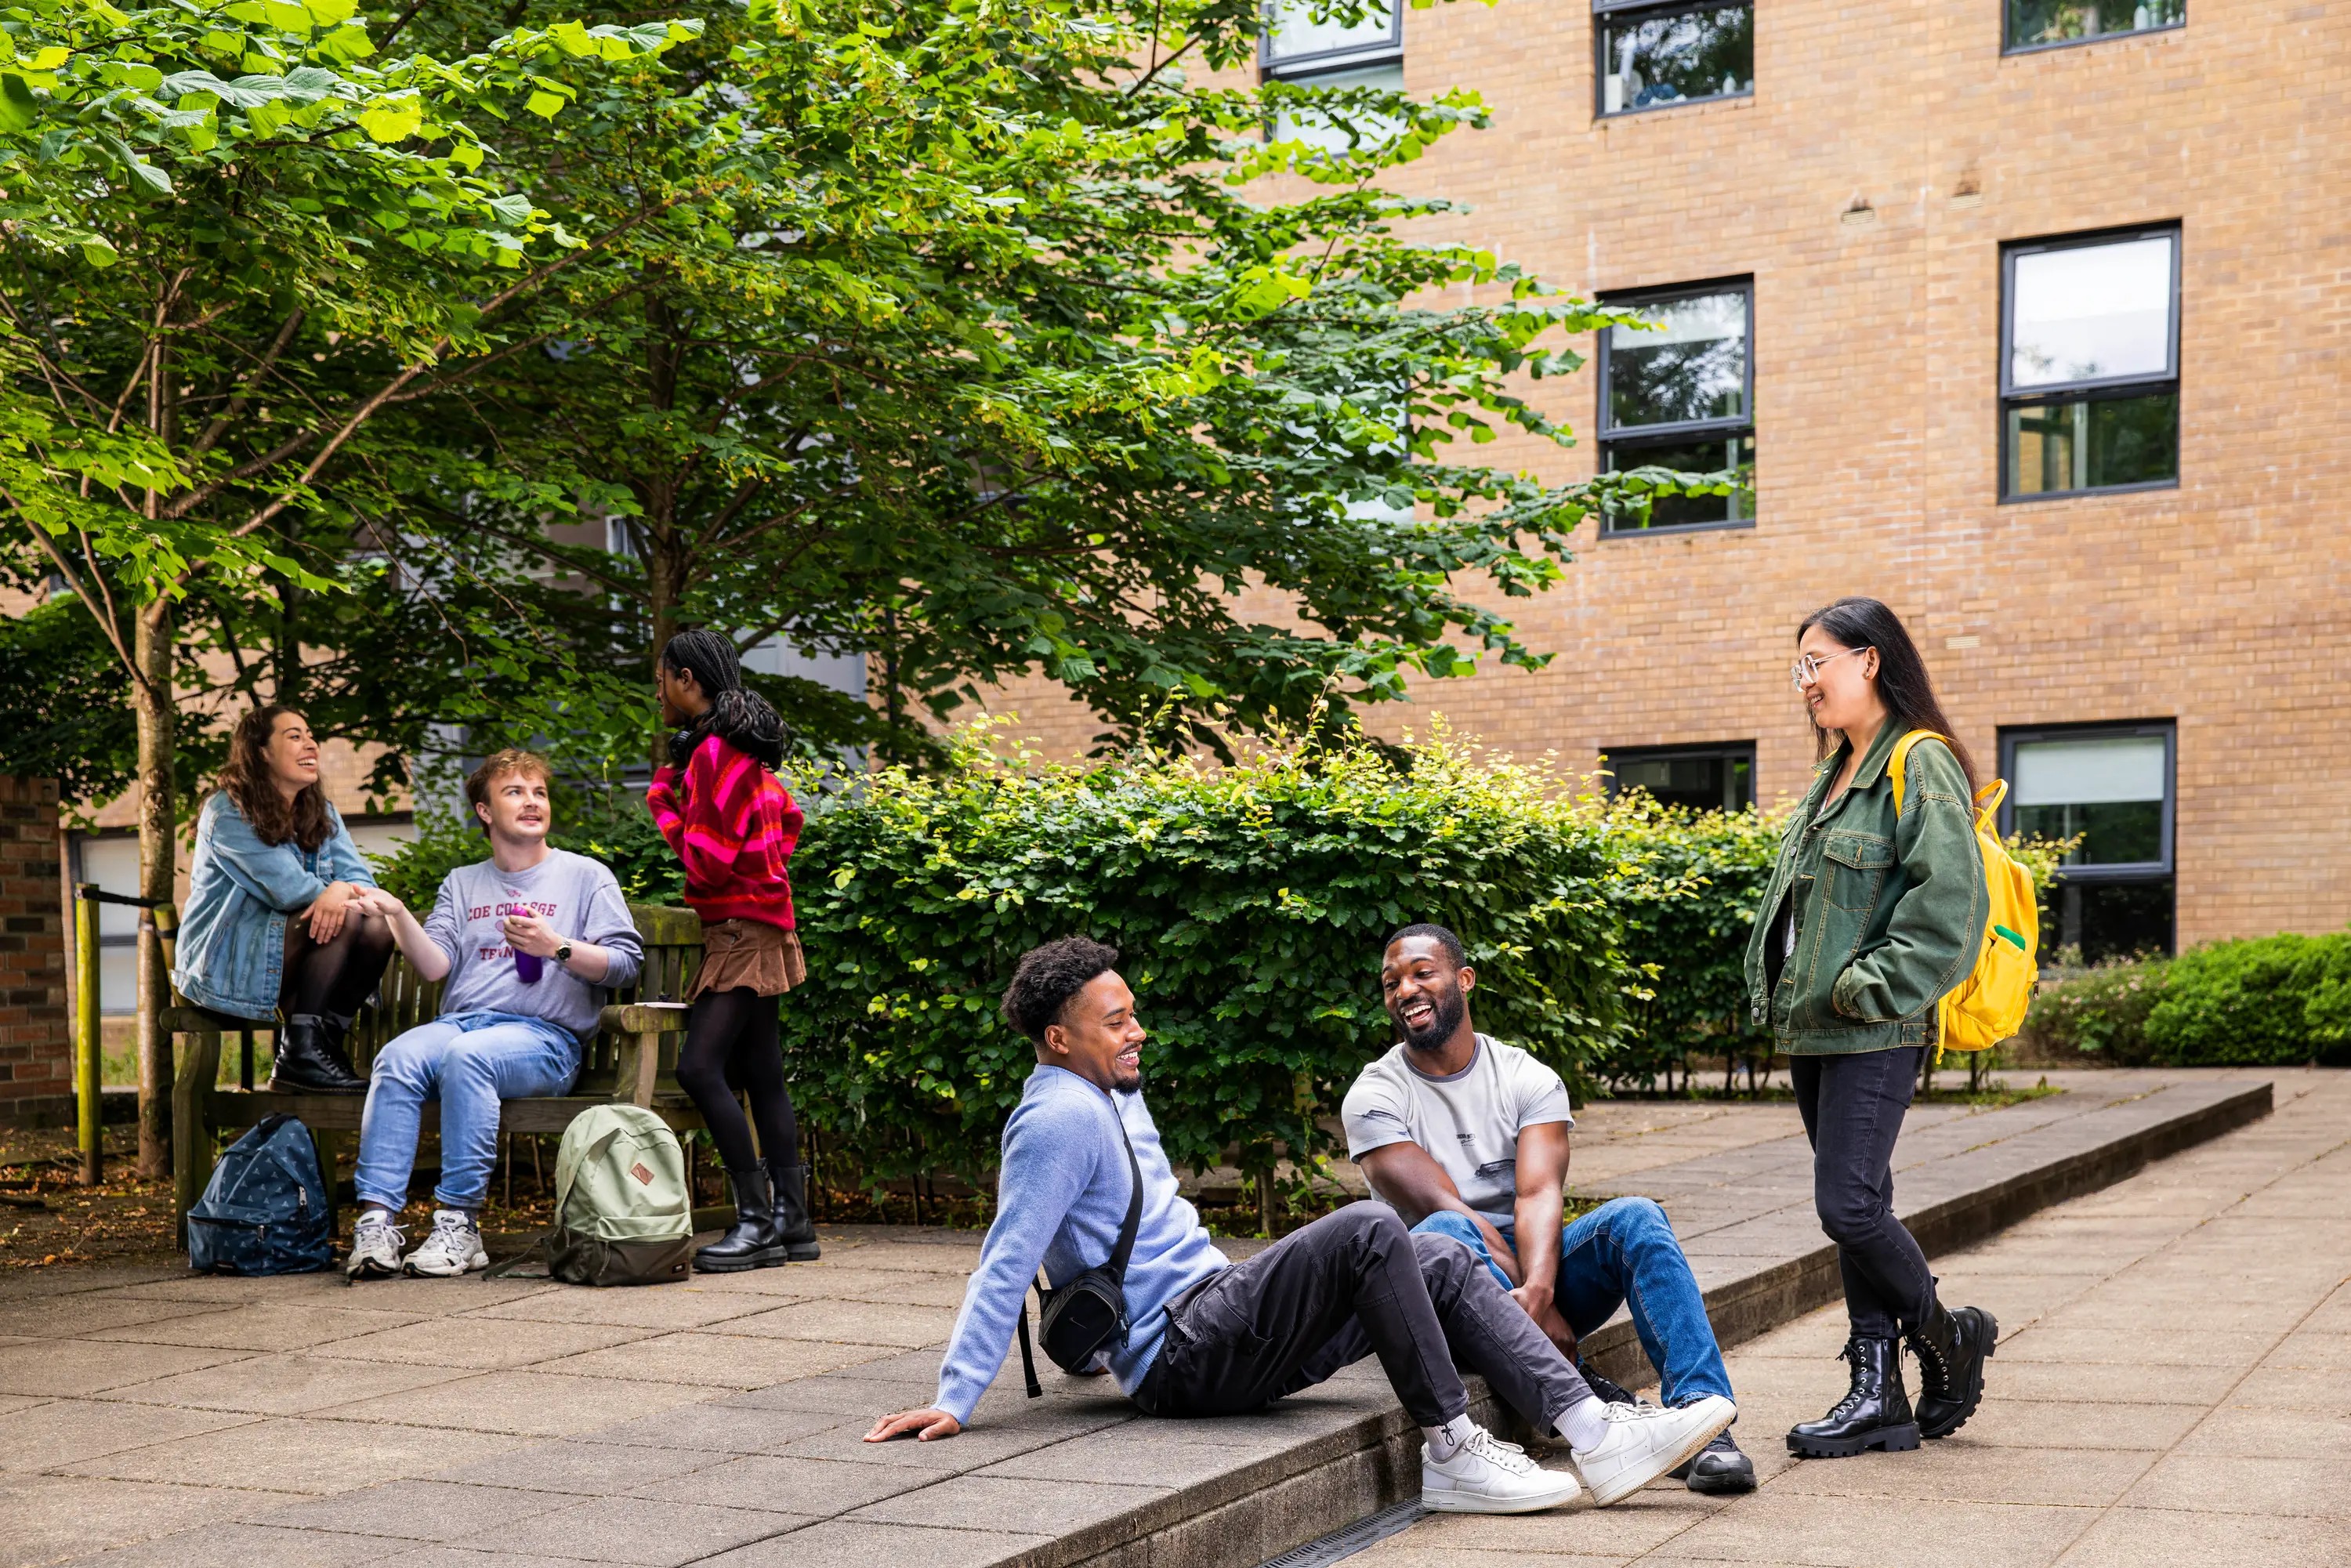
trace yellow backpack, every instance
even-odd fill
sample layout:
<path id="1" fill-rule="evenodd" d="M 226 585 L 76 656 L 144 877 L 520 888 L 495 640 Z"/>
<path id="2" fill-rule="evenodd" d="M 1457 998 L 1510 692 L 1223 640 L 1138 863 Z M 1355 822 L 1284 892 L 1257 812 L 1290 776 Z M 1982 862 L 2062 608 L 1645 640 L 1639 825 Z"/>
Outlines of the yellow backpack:
<path id="1" fill-rule="evenodd" d="M 1989 917 L 1973 969 L 1938 1004 L 1939 1051 L 1970 1052 L 1987 1050 L 2017 1034 L 2024 1020 L 2037 981 L 2038 904 L 2032 874 L 2009 855 L 1995 828 L 1997 809 L 2008 790 L 2004 781 L 1996 779 L 1975 793 L 1975 826 L 1989 896 Z M 1949 739 L 1935 732 L 1916 729 L 1906 734 L 1893 750 L 1890 771 L 1896 817 L 1900 816 L 1908 754 L 1916 744 L 1925 738 Z"/>

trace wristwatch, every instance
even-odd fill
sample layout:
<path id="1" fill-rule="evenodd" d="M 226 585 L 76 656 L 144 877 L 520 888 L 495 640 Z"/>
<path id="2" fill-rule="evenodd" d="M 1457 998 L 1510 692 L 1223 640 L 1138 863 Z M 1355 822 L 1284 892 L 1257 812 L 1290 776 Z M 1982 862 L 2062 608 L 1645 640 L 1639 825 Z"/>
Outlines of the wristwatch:
<path id="1" fill-rule="evenodd" d="M 574 947 L 570 942 L 565 941 L 559 945 L 554 956 L 556 961 L 559 965 L 567 967 L 569 960 L 573 955 Z"/>

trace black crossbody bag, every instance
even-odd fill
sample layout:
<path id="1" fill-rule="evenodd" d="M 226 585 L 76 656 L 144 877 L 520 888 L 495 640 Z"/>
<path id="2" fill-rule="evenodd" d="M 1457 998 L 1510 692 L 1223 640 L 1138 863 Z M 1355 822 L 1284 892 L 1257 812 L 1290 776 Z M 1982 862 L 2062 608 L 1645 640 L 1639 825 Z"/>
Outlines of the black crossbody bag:
<path id="1" fill-rule="evenodd" d="M 1047 1287 L 1041 1269 L 1036 1284 L 1040 1303 L 1038 1335 L 1049 1358 L 1067 1373 L 1089 1372 L 1092 1360 L 1107 1343 L 1124 1343 L 1129 1328 L 1123 1283 L 1139 1227 L 1143 1203 L 1140 1168 L 1121 1118 L 1121 1133 L 1129 1158 L 1132 1185 L 1130 1202 L 1111 1256 L 1103 1265 L 1085 1270 L 1059 1290 Z M 1040 1398 L 1043 1392 L 1035 1370 L 1025 1293 L 1019 1321 L 1019 1334 L 1028 1397 Z"/>

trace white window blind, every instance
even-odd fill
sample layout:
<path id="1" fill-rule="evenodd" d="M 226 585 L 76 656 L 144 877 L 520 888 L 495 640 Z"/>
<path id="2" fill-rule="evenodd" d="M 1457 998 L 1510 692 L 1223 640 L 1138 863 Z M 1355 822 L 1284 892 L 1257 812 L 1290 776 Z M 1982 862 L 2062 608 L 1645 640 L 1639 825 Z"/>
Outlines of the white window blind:
<path id="1" fill-rule="evenodd" d="M 2166 744 L 2160 735 L 2024 742 L 2016 746 L 2012 800 L 2019 807 L 2159 801 L 2167 798 Z"/>

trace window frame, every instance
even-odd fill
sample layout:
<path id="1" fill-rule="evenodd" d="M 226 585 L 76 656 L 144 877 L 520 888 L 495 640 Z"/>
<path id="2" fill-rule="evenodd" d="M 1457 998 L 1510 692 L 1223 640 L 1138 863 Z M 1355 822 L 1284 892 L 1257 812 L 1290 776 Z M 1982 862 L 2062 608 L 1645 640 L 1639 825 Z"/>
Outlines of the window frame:
<path id="1" fill-rule="evenodd" d="M 1726 8 L 1729 5 L 1744 5 L 1759 21 L 1761 9 L 1756 0 L 1593 0 L 1593 63 L 1592 102 L 1594 120 L 1613 120 L 1695 107 L 1702 104 L 1751 100 L 1756 95 L 1751 64 L 1748 89 L 1737 93 L 1721 93 L 1612 110 L 1605 109 L 1605 78 L 1607 71 L 1604 21 L 1632 13 L 1649 12 L 1667 14 Z"/>
<path id="2" fill-rule="evenodd" d="M 2146 37 L 2183 29 L 2187 26 L 2186 0 L 2181 0 L 2182 11 L 2179 21 L 2144 28 L 2133 28 L 2104 33 L 2084 37 L 2033 44 L 2018 44 L 2013 41 L 2012 25 L 2013 17 L 2010 0 L 2002 0 L 2002 57 L 2029 55 L 2106 43 L 2124 38 Z"/>
<path id="3" fill-rule="evenodd" d="M 1401 62 L 1404 57 L 1404 16 L 1406 0 L 1389 0 L 1390 26 L 1388 38 L 1379 43 L 1353 45 L 1275 58 L 1272 47 L 1279 0 L 1267 0 L 1258 48 L 1260 78 L 1291 81 L 1326 73 Z"/>
<path id="4" fill-rule="evenodd" d="M 1606 782 L 1605 794 L 1612 801 L 1625 791 L 1615 765 L 1621 762 L 1666 762 L 1703 759 L 1743 760 L 1747 764 L 1750 800 L 1741 810 L 1754 810 L 1760 806 L 1761 795 L 1756 774 L 1757 742 L 1750 740 L 1603 747 L 1599 755 Z"/>
<path id="5" fill-rule="evenodd" d="M 2159 737 L 2164 742 L 2165 792 L 2160 813 L 2160 858 L 2157 861 L 2058 867 L 2052 883 L 2070 881 L 2082 884 L 2155 882 L 2178 875 L 2175 829 L 2177 808 L 2177 721 L 2169 718 L 2127 721 L 2102 721 L 2001 727 L 1998 737 L 2001 778 L 2015 779 L 2017 747 L 2042 741 Z M 2003 796 L 1999 814 L 2000 831 L 2003 838 L 2015 832 L 2015 804 L 2011 797 Z"/>
<path id="6" fill-rule="evenodd" d="M 2012 459 L 2009 429 L 2011 413 L 2020 408 L 2166 394 L 2179 398 L 2184 379 L 2181 325 L 2184 225 L 2179 219 L 2001 244 L 2001 256 L 1996 408 L 1997 505 L 2033 504 L 2095 496 L 2175 489 L 2181 484 L 2176 453 L 2174 475 L 2167 478 L 2030 493 L 2011 491 Z M 2016 302 L 2015 263 L 2020 256 L 2155 238 L 2168 239 L 2171 248 L 2167 345 L 2168 374 L 2152 377 L 2142 374 L 2103 377 L 2018 388 L 2013 382 L 2013 308 Z"/>
<path id="7" fill-rule="evenodd" d="M 1713 294 L 1739 292 L 1744 298 L 1742 416 L 1616 428 L 1611 425 L 1613 327 L 1601 329 L 1595 346 L 1597 406 L 1594 425 L 1604 474 L 1618 471 L 1617 450 L 1620 446 L 1651 447 L 1673 444 L 1708 436 L 1756 438 L 1756 300 L 1752 273 L 1695 282 L 1604 293 L 1600 302 L 1605 306 L 1632 308 Z M 1619 529 L 1605 511 L 1601 517 L 1601 538 L 1619 538 L 1754 528 L 1755 517 Z"/>

